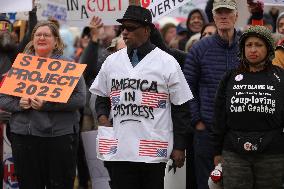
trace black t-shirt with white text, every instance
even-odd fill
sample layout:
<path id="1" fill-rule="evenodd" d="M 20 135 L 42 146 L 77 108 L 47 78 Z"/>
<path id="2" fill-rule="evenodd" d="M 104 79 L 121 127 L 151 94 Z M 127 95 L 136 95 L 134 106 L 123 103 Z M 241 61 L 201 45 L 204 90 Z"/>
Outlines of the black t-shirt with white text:
<path id="1" fill-rule="evenodd" d="M 231 130 L 247 132 L 262 131 L 269 131 L 279 129 L 280 134 L 284 124 L 284 70 L 274 66 L 271 70 L 265 70 L 258 72 L 252 72 L 238 73 L 235 71 L 228 72 L 221 82 L 217 94 L 215 104 L 215 113 L 213 131 L 213 140 L 216 150 L 216 154 L 221 154 L 222 149 L 232 151 L 232 141 L 227 140 L 231 140 L 225 136 Z M 274 153 L 284 152 L 283 143 L 284 145 L 284 135 L 283 133 L 275 138 L 267 151 Z"/>
<path id="2" fill-rule="evenodd" d="M 231 128 L 235 130 L 246 131 L 261 131 L 270 130 L 276 128 L 283 127 L 282 118 L 283 120 L 283 104 L 284 96 L 283 86 L 280 85 L 280 76 L 277 75 L 277 73 L 269 73 L 262 71 L 263 72 L 252 73 L 236 74 L 232 77 L 228 83 L 227 88 L 226 106 L 227 118 L 227 125 Z"/>

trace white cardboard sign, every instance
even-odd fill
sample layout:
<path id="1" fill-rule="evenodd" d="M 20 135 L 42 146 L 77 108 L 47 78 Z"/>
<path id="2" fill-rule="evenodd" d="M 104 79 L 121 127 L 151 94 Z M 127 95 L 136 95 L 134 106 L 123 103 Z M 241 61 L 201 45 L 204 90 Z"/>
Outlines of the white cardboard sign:
<path id="1" fill-rule="evenodd" d="M 20 0 L 16 1 L 4 0 L 0 0 L 0 13 L 18 12 L 23 12 L 32 10 L 32 0 Z"/>
<path id="2" fill-rule="evenodd" d="M 280 6 L 284 6 L 284 0 L 264 0 L 264 4 L 267 5 Z"/>
<path id="3" fill-rule="evenodd" d="M 152 18 L 153 22 L 157 21 L 160 18 L 166 15 L 182 6 L 187 3 L 193 0 L 154 0 L 156 1 L 150 0 L 141 0 L 141 6 L 150 10 L 152 14 Z"/>

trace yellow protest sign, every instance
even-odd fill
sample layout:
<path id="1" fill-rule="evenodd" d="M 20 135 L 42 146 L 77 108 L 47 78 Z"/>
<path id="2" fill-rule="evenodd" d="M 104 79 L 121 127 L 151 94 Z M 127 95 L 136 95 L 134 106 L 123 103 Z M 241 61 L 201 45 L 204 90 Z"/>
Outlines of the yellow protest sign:
<path id="1" fill-rule="evenodd" d="M 81 64 L 60 60 L 40 57 L 23 54 L 19 54 L 13 64 L 11 69 L 8 72 L 6 76 L 2 86 L 0 89 L 0 93 L 21 97 L 32 97 L 37 96 L 43 100 L 48 101 L 55 102 L 59 102 L 66 103 L 70 97 L 84 70 L 86 66 L 85 64 Z"/>

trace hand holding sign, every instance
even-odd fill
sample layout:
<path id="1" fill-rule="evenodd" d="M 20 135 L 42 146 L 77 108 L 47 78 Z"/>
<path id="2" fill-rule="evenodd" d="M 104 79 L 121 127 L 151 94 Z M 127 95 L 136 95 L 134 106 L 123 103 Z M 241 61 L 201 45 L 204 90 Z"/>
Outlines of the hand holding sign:
<path id="1" fill-rule="evenodd" d="M 30 109 L 31 108 L 30 99 L 28 98 L 22 97 L 20 100 L 19 104 L 21 108 L 26 109 Z"/>
<path id="2" fill-rule="evenodd" d="M 35 0 L 32 0 L 32 8 L 35 8 L 36 5 Z"/>
<path id="3" fill-rule="evenodd" d="M 46 101 L 42 100 L 38 97 L 35 97 L 30 99 L 31 105 L 32 108 L 36 110 L 40 110 L 44 104 L 45 102 Z"/>
<path id="4" fill-rule="evenodd" d="M 86 65 L 54 59 L 45 58 L 22 54 L 19 54 L 14 62 L 12 67 L 9 71 L 0 90 L 0 93 L 27 98 L 34 99 L 33 103 L 29 105 L 36 109 L 41 108 L 43 102 L 41 100 L 49 101 L 54 102 L 61 102 L 66 103 L 74 89 L 76 85 L 86 66 Z M 29 109 L 29 106 L 26 99 L 22 99 L 21 107 L 25 109 Z M 38 99 L 34 97 L 40 97 Z"/>
<path id="5" fill-rule="evenodd" d="M 28 109 L 32 108 L 36 110 L 40 110 L 44 104 L 46 102 L 42 100 L 39 97 L 29 98 L 22 97 L 20 100 L 19 104 L 21 108 L 26 109 Z"/>
<path id="6" fill-rule="evenodd" d="M 247 0 L 248 8 L 249 8 L 249 12 L 253 13 L 257 13 L 255 12 L 262 14 L 263 14 L 264 4 L 263 2 L 258 0 L 259 1 L 251 0 Z"/>

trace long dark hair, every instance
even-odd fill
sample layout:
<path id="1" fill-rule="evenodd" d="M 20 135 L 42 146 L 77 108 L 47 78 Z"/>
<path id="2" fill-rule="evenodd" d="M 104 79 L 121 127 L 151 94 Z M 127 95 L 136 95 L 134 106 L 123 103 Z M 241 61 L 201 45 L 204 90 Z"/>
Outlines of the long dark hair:
<path id="1" fill-rule="evenodd" d="M 201 39 L 205 36 L 202 35 L 206 28 L 210 26 L 212 26 L 216 28 L 216 32 L 217 30 L 217 28 L 214 22 L 212 22 L 205 24 L 202 28 L 200 34 L 201 34 L 200 39 Z"/>
<path id="2" fill-rule="evenodd" d="M 250 72 L 249 67 L 248 61 L 245 59 L 240 59 L 240 64 L 237 68 L 237 72 L 238 74 L 248 72 Z M 267 71 L 272 69 L 272 61 L 268 59 L 267 58 L 264 65 L 264 69 L 262 69 Z"/>

